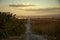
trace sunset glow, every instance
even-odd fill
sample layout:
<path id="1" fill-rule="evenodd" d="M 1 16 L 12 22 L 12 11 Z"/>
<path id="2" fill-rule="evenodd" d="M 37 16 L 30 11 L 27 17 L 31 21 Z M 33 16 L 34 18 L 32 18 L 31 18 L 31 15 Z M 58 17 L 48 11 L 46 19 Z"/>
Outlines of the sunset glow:
<path id="1" fill-rule="evenodd" d="M 16 14 L 17 16 L 45 16 L 45 15 L 60 14 L 60 6 L 58 0 L 0 0 L 0 11 L 3 11 L 3 12 L 10 12 Z M 56 9 L 54 10 L 54 9 Z M 55 11 L 53 12 L 53 11 Z M 47 10 L 47 11 L 46 11 Z"/>

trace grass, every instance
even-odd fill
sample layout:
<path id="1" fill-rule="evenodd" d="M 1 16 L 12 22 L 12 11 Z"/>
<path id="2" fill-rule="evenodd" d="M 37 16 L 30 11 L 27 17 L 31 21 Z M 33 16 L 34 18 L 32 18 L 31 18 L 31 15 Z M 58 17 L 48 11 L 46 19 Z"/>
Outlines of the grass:
<path id="1" fill-rule="evenodd" d="M 48 36 L 48 40 L 58 40 L 56 39 L 60 40 L 59 38 L 60 36 L 60 19 L 54 18 L 38 18 L 40 19 L 37 18 L 35 19 L 31 19 L 31 29 L 33 33 L 43 35 L 47 35 Z"/>

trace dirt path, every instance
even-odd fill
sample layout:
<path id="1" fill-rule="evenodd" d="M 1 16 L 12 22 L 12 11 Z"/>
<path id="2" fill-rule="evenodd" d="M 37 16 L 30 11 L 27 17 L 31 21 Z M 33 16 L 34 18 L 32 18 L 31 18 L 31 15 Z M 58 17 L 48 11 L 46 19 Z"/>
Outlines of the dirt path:
<path id="1" fill-rule="evenodd" d="M 4 40 L 28 40 L 26 39 L 31 40 L 46 40 L 48 39 L 44 38 L 45 37 L 41 35 L 29 34 L 28 35 L 29 38 L 26 37 L 26 34 L 25 34 L 21 36 L 16 36 L 10 37 L 6 39 L 1 39 Z"/>
<path id="2" fill-rule="evenodd" d="M 16 36 L 10 37 L 6 39 L 1 39 L 4 40 L 48 40 L 45 38 L 43 37 L 45 36 L 39 35 L 32 34 L 31 30 L 30 29 L 30 19 L 27 20 L 26 29 L 26 34 L 20 36 Z"/>

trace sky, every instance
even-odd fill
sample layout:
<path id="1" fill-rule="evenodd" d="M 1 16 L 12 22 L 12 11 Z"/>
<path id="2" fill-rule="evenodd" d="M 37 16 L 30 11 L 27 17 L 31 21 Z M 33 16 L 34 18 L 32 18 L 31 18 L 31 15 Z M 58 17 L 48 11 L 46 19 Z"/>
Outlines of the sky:
<path id="1" fill-rule="evenodd" d="M 60 14 L 60 2 L 59 4 L 60 0 L 0 0 L 0 11 L 3 12 L 10 12 L 16 14 L 18 16 L 39 16 L 52 15 Z"/>

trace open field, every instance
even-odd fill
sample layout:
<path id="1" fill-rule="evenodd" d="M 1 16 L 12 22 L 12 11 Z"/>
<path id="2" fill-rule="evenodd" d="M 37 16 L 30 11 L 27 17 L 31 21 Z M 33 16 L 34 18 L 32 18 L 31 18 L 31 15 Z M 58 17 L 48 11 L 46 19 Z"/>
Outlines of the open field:
<path id="1" fill-rule="evenodd" d="M 60 19 L 56 18 L 33 18 L 29 19 L 31 20 L 30 24 L 31 22 L 31 28 L 33 33 L 38 34 L 42 35 L 40 34 L 45 35 L 47 36 L 49 40 L 60 40 Z"/>

